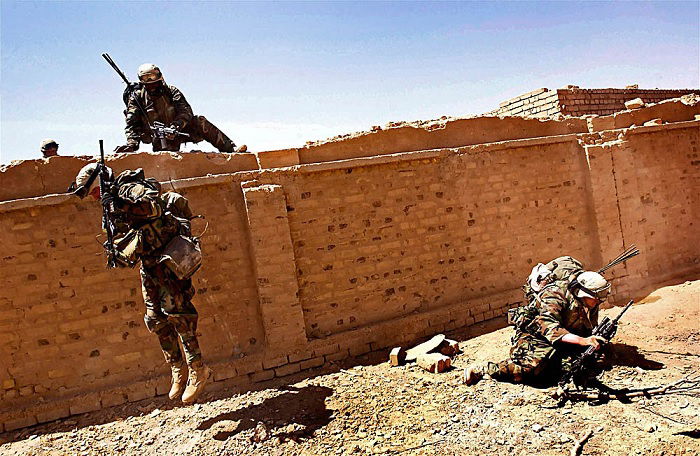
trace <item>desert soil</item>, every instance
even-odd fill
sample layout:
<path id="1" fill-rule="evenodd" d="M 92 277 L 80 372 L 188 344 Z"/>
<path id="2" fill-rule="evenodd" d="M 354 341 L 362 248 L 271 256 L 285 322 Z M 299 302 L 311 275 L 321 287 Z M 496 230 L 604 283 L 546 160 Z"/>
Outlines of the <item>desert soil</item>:
<path id="1" fill-rule="evenodd" d="M 386 361 L 388 352 L 354 360 L 354 364 L 327 366 L 322 370 L 255 385 L 253 390 L 233 387 L 207 392 L 200 403 L 185 408 L 159 397 L 0 435 L 0 455 L 236 455 L 240 454 L 281 455 L 387 454 L 416 455 L 486 454 L 501 455 L 567 455 L 583 435 L 593 432 L 582 447 L 582 455 L 700 455 L 700 391 L 638 398 L 625 403 L 615 400 L 601 403 L 571 402 L 561 405 L 548 394 L 550 385 L 534 386 L 500 383 L 487 379 L 470 388 L 461 383 L 462 369 L 471 363 L 505 358 L 512 332 L 499 319 L 447 335 L 461 341 L 462 352 L 454 358 L 454 369 L 442 374 L 429 374 L 413 364 L 391 368 Z M 598 377 L 605 385 L 615 388 L 639 388 L 668 384 L 700 370 L 700 280 L 658 289 L 627 311 L 614 340 L 614 363 Z M 617 315 L 619 307 L 603 311 L 603 315 Z"/>

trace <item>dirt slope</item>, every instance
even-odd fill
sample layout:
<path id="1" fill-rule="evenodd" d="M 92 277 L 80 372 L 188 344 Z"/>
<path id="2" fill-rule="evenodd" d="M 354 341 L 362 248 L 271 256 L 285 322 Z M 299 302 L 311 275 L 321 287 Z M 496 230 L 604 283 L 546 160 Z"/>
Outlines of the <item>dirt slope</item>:
<path id="1" fill-rule="evenodd" d="M 568 455 L 576 440 L 591 429 L 593 434 L 583 447 L 583 455 L 700 455 L 700 393 L 659 396 L 624 403 L 613 401 L 597 405 L 579 402 L 558 407 L 542 387 L 507 384 L 486 380 L 470 388 L 460 384 L 461 370 L 472 361 L 498 360 L 507 354 L 511 329 L 505 328 L 463 341 L 463 352 L 455 360 L 456 369 L 440 375 L 429 374 L 412 365 L 390 369 L 387 363 L 372 364 L 378 358 L 363 360 L 366 365 L 316 372 L 312 378 L 270 382 L 251 392 L 234 388 L 208 393 L 206 402 L 190 407 L 174 406 L 164 399 L 149 400 L 0 435 L 0 455 L 180 455 L 239 454 L 282 455 L 387 454 L 417 455 L 452 454 Z M 601 379 L 607 386 L 636 388 L 669 383 L 700 369 L 700 280 L 659 289 L 632 308 L 626 315 L 616 337 L 617 364 L 602 374 Z M 501 323 L 493 321 L 451 336 L 463 339 Z M 616 315 L 620 309 L 611 309 L 603 314 Z M 257 443 L 250 439 L 255 435 L 264 439 Z"/>

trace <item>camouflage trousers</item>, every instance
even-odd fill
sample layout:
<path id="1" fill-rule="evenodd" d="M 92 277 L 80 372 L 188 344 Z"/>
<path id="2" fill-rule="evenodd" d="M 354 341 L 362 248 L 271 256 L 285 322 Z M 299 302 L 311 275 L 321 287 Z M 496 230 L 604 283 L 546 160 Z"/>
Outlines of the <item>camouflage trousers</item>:
<path id="1" fill-rule="evenodd" d="M 498 363 L 488 362 L 483 373 L 490 375 L 493 379 L 506 381 L 519 382 L 532 379 L 542 374 L 545 370 L 559 368 L 564 372 L 570 369 L 573 359 L 582 351 L 573 346 L 569 347 L 564 344 L 556 349 L 545 339 L 525 332 L 516 332 L 512 339 L 512 343 L 509 358 Z"/>
<path id="2" fill-rule="evenodd" d="M 205 140 L 222 152 L 230 153 L 234 152 L 235 146 L 234 142 L 229 138 L 218 128 L 203 116 L 194 116 L 190 122 L 185 127 L 181 132 L 189 134 L 191 138 L 183 138 L 188 141 L 170 140 L 166 141 L 166 146 L 164 149 L 158 140 L 153 143 L 153 151 L 160 151 L 167 150 L 172 151 L 179 151 L 181 142 L 191 142 L 196 143 Z M 153 141 L 148 132 L 145 136 L 140 139 L 144 142 L 149 143 Z"/>
<path id="3" fill-rule="evenodd" d="M 148 330 L 157 336 L 166 361 L 170 364 L 179 364 L 183 359 L 183 354 L 188 365 L 201 359 L 201 352 L 196 333 L 197 328 L 198 314 L 191 301 L 195 293 L 191 280 L 178 280 L 167 267 L 161 264 L 147 267 L 142 265 L 141 269 L 142 291 L 146 309 L 144 321 Z"/>

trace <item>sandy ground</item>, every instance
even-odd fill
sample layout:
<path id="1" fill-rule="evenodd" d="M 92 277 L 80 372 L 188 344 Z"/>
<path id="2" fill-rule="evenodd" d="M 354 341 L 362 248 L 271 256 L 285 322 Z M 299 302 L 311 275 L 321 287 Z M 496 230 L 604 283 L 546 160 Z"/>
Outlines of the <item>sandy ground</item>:
<path id="1" fill-rule="evenodd" d="M 203 402 L 186 408 L 160 397 L 0 435 L 0 455 L 234 455 L 243 454 L 280 455 L 387 454 L 417 455 L 452 454 L 569 455 L 577 440 L 592 430 L 582 449 L 582 455 L 700 455 L 700 391 L 600 403 L 570 402 L 562 405 L 548 395 L 548 385 L 532 386 L 500 383 L 487 379 L 470 388 L 461 383 L 462 369 L 473 361 L 498 360 L 506 356 L 512 329 L 503 327 L 500 319 L 448 335 L 461 341 L 462 352 L 454 360 L 455 369 L 442 374 L 430 374 L 413 365 L 390 368 L 383 353 L 359 359 L 348 364 L 258 385 L 252 391 L 233 387 L 205 394 Z M 613 364 L 598 377 L 605 385 L 615 388 L 637 388 L 668 384 L 700 370 L 700 280 L 662 288 L 640 301 L 626 313 L 615 338 Z M 609 309 L 602 314 L 615 316 L 620 309 Z"/>

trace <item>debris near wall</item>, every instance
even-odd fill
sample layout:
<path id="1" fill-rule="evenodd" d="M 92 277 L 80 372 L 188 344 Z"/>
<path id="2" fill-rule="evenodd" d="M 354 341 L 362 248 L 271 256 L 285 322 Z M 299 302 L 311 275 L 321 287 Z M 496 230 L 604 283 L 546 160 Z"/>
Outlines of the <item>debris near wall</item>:
<path id="1" fill-rule="evenodd" d="M 429 340 L 405 351 L 402 347 L 396 347 L 391 350 L 389 357 L 389 362 L 392 367 L 403 365 L 406 362 L 411 362 L 415 361 L 418 366 L 431 373 L 441 373 L 450 369 L 452 362 L 451 358 L 459 353 L 459 345 L 457 341 L 445 338 L 444 334 L 438 334 Z"/>

